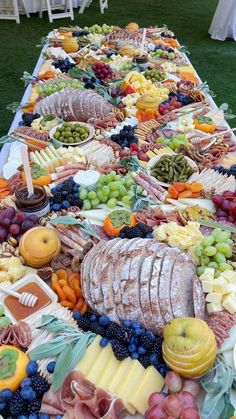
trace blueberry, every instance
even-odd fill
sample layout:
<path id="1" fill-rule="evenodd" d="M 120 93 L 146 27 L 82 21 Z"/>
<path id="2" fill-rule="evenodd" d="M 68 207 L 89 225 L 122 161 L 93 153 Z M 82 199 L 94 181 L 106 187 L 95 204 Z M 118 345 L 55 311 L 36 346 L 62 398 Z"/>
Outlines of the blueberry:
<path id="1" fill-rule="evenodd" d="M 73 186 L 73 190 L 74 194 L 76 192 L 78 192 L 79 186 L 78 184 L 77 184 Z"/>
<path id="2" fill-rule="evenodd" d="M 103 337 L 100 341 L 100 346 L 103 347 L 107 346 L 107 345 L 109 342 L 107 338 L 105 337 Z"/>
<path id="3" fill-rule="evenodd" d="M 146 354 L 146 350 L 143 346 L 139 346 L 138 349 L 138 354 L 142 355 Z"/>
<path id="4" fill-rule="evenodd" d="M 28 416 L 23 415 L 19 415 L 18 417 L 17 415 L 17 419 L 28 419 Z"/>
<path id="5" fill-rule="evenodd" d="M 132 323 L 132 321 L 130 320 L 124 320 L 123 322 L 123 326 L 126 328 L 127 326 L 128 328 L 131 327 Z"/>
<path id="6" fill-rule="evenodd" d="M 47 366 L 47 370 L 49 373 L 53 373 L 55 368 L 56 362 L 54 361 L 52 361 L 48 363 Z"/>
<path id="7" fill-rule="evenodd" d="M 82 79 L 85 84 L 89 79 L 88 77 L 87 77 L 83 77 L 83 79 Z"/>
<path id="8" fill-rule="evenodd" d="M 130 344 L 128 347 L 129 352 L 132 353 L 136 351 L 137 350 L 137 346 L 134 344 Z"/>
<path id="9" fill-rule="evenodd" d="M 136 321 L 134 321 L 133 323 L 132 321 L 132 326 L 134 329 L 138 328 L 142 327 L 141 326 L 140 322 Z"/>
<path id="10" fill-rule="evenodd" d="M 61 207 L 61 205 L 59 204 L 53 204 L 52 208 L 54 212 L 55 211 L 60 211 Z"/>
<path id="11" fill-rule="evenodd" d="M 3 389 L 0 393 L 0 402 L 4 402 L 9 401 L 12 397 L 13 394 L 12 390 L 8 389 Z"/>
<path id="12" fill-rule="evenodd" d="M 65 197 L 68 195 L 68 191 L 67 190 L 63 190 L 62 192 L 62 196 Z"/>
<path id="13" fill-rule="evenodd" d="M 78 197 L 78 193 L 76 192 L 77 193 L 73 193 L 72 197 L 73 195 L 73 199 L 75 199 L 75 201 Z"/>
<path id="14" fill-rule="evenodd" d="M 111 138 L 112 141 L 115 141 L 116 139 L 116 134 L 112 134 L 110 138 Z"/>
<path id="15" fill-rule="evenodd" d="M 22 388 L 26 386 L 30 386 L 31 384 L 31 379 L 28 377 L 22 380 L 20 385 L 21 387 Z"/>
<path id="16" fill-rule="evenodd" d="M 131 143 L 136 143 L 137 145 L 138 141 L 138 138 L 135 136 L 129 141 L 131 145 Z"/>
<path id="17" fill-rule="evenodd" d="M 38 370 L 38 363 L 35 361 L 30 361 L 27 366 L 26 369 L 27 372 L 29 376 L 32 376 L 36 374 Z"/>
<path id="18" fill-rule="evenodd" d="M 32 401 L 36 399 L 36 393 L 32 387 L 30 386 L 26 386 L 21 389 L 20 394 L 23 399 L 28 401 Z"/>
<path id="19" fill-rule="evenodd" d="M 81 317 L 81 315 L 79 311 L 77 311 L 73 313 L 73 316 L 74 320 L 79 320 Z"/>
<path id="20" fill-rule="evenodd" d="M 145 236 L 145 238 L 153 238 L 153 234 L 151 233 L 147 233 Z"/>
<path id="21" fill-rule="evenodd" d="M 29 419 L 38 419 L 38 414 L 36 413 L 31 413 L 28 418 Z"/>
<path id="22" fill-rule="evenodd" d="M 103 326 L 107 326 L 110 322 L 110 320 L 107 316 L 103 315 L 99 317 L 99 323 Z"/>
<path id="23" fill-rule="evenodd" d="M 125 139 L 122 144 L 123 148 L 130 146 L 129 145 L 129 141 L 126 139 Z"/>
<path id="24" fill-rule="evenodd" d="M 56 414 L 55 419 L 62 419 L 62 416 L 61 415 L 57 415 Z"/>
<path id="25" fill-rule="evenodd" d="M 38 418 L 41 419 L 50 419 L 50 416 L 47 414 L 39 414 Z"/>
<path id="26" fill-rule="evenodd" d="M 6 402 L 0 402 L 0 411 L 5 409 L 7 405 Z"/>
<path id="27" fill-rule="evenodd" d="M 142 328 L 136 328 L 134 332 L 135 335 L 137 336 L 141 335 L 145 333 L 145 330 Z"/>
<path id="28" fill-rule="evenodd" d="M 156 338 L 155 334 L 151 331 L 147 331 L 146 334 L 146 335 L 151 337 L 151 339 L 152 337 L 154 341 Z"/>
<path id="29" fill-rule="evenodd" d="M 90 319 L 92 322 L 97 320 L 97 315 L 93 314 L 90 316 Z"/>
<path id="30" fill-rule="evenodd" d="M 134 352 L 130 355 L 131 359 L 136 360 L 139 358 L 139 354 L 136 352 Z"/>
<path id="31" fill-rule="evenodd" d="M 62 200 L 62 208 L 67 209 L 70 207 L 70 202 L 68 200 L 64 200 L 63 202 Z"/>
<path id="32" fill-rule="evenodd" d="M 157 354 L 152 354 L 149 359 L 151 364 L 153 364 L 153 365 L 158 361 L 158 357 Z"/>

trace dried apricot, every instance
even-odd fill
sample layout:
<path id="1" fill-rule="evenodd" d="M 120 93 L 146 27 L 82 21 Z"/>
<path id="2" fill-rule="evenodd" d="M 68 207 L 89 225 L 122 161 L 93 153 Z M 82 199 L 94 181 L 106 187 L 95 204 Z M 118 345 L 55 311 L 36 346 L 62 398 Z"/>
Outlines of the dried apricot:
<path id="1" fill-rule="evenodd" d="M 66 296 L 65 300 L 66 299 L 75 305 L 76 303 L 76 299 L 75 292 L 67 285 L 62 288 L 62 289 L 65 295 L 66 295 Z"/>
<path id="2" fill-rule="evenodd" d="M 56 271 L 56 274 L 59 280 L 60 279 L 67 280 L 68 278 L 68 274 L 66 270 L 64 269 L 60 269 Z"/>
<path id="3" fill-rule="evenodd" d="M 54 290 L 58 296 L 59 300 L 59 301 L 66 300 L 67 300 L 67 297 L 63 290 L 59 284 L 60 283 L 55 283 L 54 286 Z"/>
<path id="4" fill-rule="evenodd" d="M 73 303 L 72 303 L 68 301 L 64 300 L 59 303 L 64 307 L 66 307 L 72 310 L 74 307 Z"/>

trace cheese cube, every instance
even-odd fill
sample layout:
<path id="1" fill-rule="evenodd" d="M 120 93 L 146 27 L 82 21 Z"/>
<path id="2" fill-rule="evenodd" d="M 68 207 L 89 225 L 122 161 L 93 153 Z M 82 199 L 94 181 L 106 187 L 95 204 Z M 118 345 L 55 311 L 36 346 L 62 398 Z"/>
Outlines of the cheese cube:
<path id="1" fill-rule="evenodd" d="M 136 392 L 132 392 L 132 393 L 128 399 L 128 401 L 134 408 L 136 410 L 143 415 L 148 408 L 148 399 L 150 395 L 155 392 L 160 392 L 164 385 L 164 379 L 153 366 L 149 366 L 145 371 L 144 375 L 143 375 Z"/>
<path id="2" fill-rule="evenodd" d="M 232 292 L 236 293 L 236 284 L 232 283 L 229 283 L 225 285 L 225 293 L 229 293 Z"/>
<path id="3" fill-rule="evenodd" d="M 213 290 L 213 283 L 212 281 L 208 281 L 204 280 L 203 282 L 202 280 L 202 287 L 204 292 L 207 293 L 211 293 Z"/>
<path id="4" fill-rule="evenodd" d="M 221 274 L 221 278 L 222 277 L 229 282 L 236 283 L 236 273 L 235 271 L 231 271 L 229 270 L 224 272 Z"/>
<path id="5" fill-rule="evenodd" d="M 214 275 L 215 271 L 213 268 L 206 268 L 204 272 L 200 277 L 200 280 L 203 281 L 203 280 L 210 281 L 214 279 Z"/>
<path id="6" fill-rule="evenodd" d="M 216 304 L 220 304 L 222 300 L 223 295 L 220 293 L 215 292 L 211 292 L 210 294 L 209 292 L 205 299 L 206 301 L 207 302 Z"/>
<path id="7" fill-rule="evenodd" d="M 222 304 L 223 306 L 229 313 L 234 314 L 236 311 L 236 294 L 232 292 L 227 295 L 228 296 L 223 297 L 223 301 Z"/>
<path id="8" fill-rule="evenodd" d="M 220 277 L 216 278 L 215 278 L 212 283 L 213 287 L 213 291 L 216 292 L 222 293 L 223 294 L 225 290 L 225 286 L 227 283 L 227 282 L 224 278 Z"/>
<path id="9" fill-rule="evenodd" d="M 207 306 L 207 311 L 210 315 L 210 313 L 213 313 L 218 312 L 223 310 L 221 309 L 223 309 L 221 304 L 208 303 Z"/>

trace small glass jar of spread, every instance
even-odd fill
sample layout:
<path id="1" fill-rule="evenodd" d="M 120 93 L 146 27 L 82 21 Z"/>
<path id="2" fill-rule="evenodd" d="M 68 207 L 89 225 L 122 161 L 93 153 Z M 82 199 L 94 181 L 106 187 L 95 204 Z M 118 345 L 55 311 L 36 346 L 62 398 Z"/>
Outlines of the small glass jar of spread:
<path id="1" fill-rule="evenodd" d="M 28 196 L 28 192 L 27 187 L 24 187 L 18 190 L 15 195 L 16 199 L 16 203 L 17 209 L 27 214 L 27 215 L 31 215 L 33 214 L 39 216 L 37 217 L 41 217 L 47 214 L 50 210 L 49 201 L 47 197 L 45 189 L 42 186 L 38 185 L 34 185 L 34 193 L 30 196 Z"/>
<path id="2" fill-rule="evenodd" d="M 141 55 L 136 55 L 133 60 L 135 63 L 146 69 L 147 68 L 149 63 L 148 60 L 148 55 L 146 54 L 141 54 L 143 55 L 139 54 Z"/>

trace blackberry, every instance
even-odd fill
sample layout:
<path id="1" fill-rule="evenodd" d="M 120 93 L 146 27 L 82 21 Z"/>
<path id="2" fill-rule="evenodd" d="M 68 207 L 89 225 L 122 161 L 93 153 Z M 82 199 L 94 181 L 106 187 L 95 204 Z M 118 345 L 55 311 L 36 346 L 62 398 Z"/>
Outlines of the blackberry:
<path id="1" fill-rule="evenodd" d="M 27 402 L 21 398 L 23 397 L 20 396 L 20 392 L 21 391 L 17 390 L 9 402 L 9 409 L 10 413 L 13 417 L 16 416 L 22 415 L 25 411 L 27 407 Z"/>
<path id="2" fill-rule="evenodd" d="M 90 330 L 90 326 L 91 326 L 90 320 L 88 316 L 81 316 L 77 321 L 78 325 L 82 330 L 86 331 Z"/>
<path id="3" fill-rule="evenodd" d="M 153 232 L 153 228 L 145 224 L 145 223 L 140 222 L 138 223 L 137 223 L 136 227 L 145 235 Z"/>
<path id="4" fill-rule="evenodd" d="M 141 344 L 144 348 L 150 350 L 148 349 L 153 349 L 153 344 L 154 346 L 155 341 L 152 336 L 151 336 L 146 333 L 139 336 L 139 340 L 140 346 Z"/>
<path id="5" fill-rule="evenodd" d="M 141 364 L 142 364 L 145 369 L 149 366 L 150 366 L 150 363 L 149 356 L 145 354 L 146 355 L 140 355 L 138 359 Z"/>
<path id="6" fill-rule="evenodd" d="M 112 344 L 111 342 L 112 346 L 113 352 L 117 360 L 121 361 L 126 358 L 129 357 L 129 352 L 125 345 L 116 339 L 113 339 Z"/>
<path id="7" fill-rule="evenodd" d="M 83 206 L 83 201 L 81 199 L 78 199 L 74 200 L 74 205 L 80 208 L 84 207 Z"/>
<path id="8" fill-rule="evenodd" d="M 114 338 L 121 342 L 126 343 L 128 342 L 127 337 L 127 335 L 125 331 L 122 327 L 117 324 L 111 321 L 106 330 L 106 336 L 108 339 L 112 339 Z"/>
<path id="9" fill-rule="evenodd" d="M 32 377 L 31 378 L 31 382 L 32 386 L 35 391 L 37 395 L 37 396 L 41 397 L 43 394 L 49 390 L 50 386 L 48 382 L 45 378 L 38 374 L 37 374 Z"/>
<path id="10" fill-rule="evenodd" d="M 28 416 L 29 415 L 32 413 L 36 413 L 40 411 L 41 405 L 41 400 L 37 399 L 36 400 L 29 402 L 26 410 Z"/>
<path id="11" fill-rule="evenodd" d="M 138 237 L 143 238 L 144 236 L 140 229 L 135 226 L 136 227 L 129 227 L 125 226 L 127 227 L 123 227 L 120 232 L 120 236 L 121 238 L 125 238 L 130 239 Z"/>
<path id="12" fill-rule="evenodd" d="M 61 203 L 61 202 L 63 199 L 60 192 L 55 192 L 53 195 L 53 202 L 56 203 Z"/>
<path id="13" fill-rule="evenodd" d="M 104 327 L 97 322 L 95 321 L 96 322 L 91 322 L 89 326 L 89 330 L 94 333 L 101 336 L 105 336 L 106 331 L 105 327 Z"/>
<path id="14" fill-rule="evenodd" d="M 66 196 L 68 197 L 66 198 L 71 204 L 75 202 L 74 201 L 73 195 L 70 194 Z"/>
<path id="15" fill-rule="evenodd" d="M 158 357 L 158 358 L 162 359 L 162 339 L 161 341 L 159 340 L 155 340 L 153 344 L 152 343 L 152 347 L 150 353 L 156 354 Z"/>

